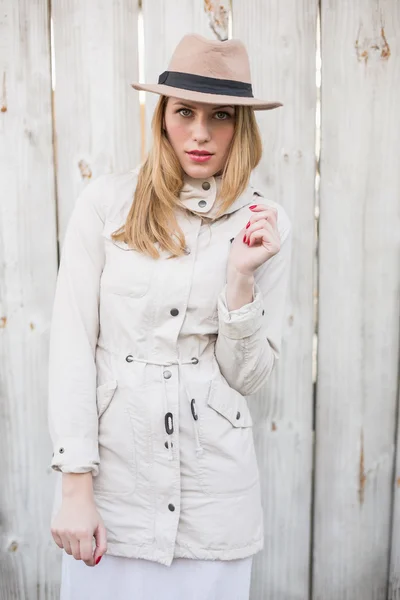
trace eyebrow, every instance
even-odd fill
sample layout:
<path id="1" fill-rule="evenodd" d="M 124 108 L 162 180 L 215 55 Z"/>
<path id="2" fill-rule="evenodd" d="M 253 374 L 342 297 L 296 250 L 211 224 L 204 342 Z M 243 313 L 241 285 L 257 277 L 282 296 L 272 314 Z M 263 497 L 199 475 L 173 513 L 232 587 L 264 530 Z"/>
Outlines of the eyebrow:
<path id="1" fill-rule="evenodd" d="M 176 105 L 180 105 L 184 106 L 188 108 L 194 109 L 196 107 L 184 101 L 175 101 L 174 103 L 175 107 Z M 223 108 L 230 108 L 234 109 L 234 106 L 232 105 L 219 105 L 214 107 L 215 110 L 219 110 Z"/>

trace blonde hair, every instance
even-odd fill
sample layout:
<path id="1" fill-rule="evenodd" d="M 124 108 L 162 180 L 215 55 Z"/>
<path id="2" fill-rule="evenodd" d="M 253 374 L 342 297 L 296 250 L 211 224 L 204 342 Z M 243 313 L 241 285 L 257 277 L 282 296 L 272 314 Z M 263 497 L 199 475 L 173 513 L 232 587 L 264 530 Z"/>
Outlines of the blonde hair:
<path id="1" fill-rule="evenodd" d="M 172 257 L 184 255 L 185 238 L 176 218 L 175 212 L 183 182 L 184 172 L 163 128 L 165 109 L 169 97 L 161 96 L 156 106 L 152 120 L 153 144 L 139 172 L 133 200 L 124 225 L 111 235 L 114 240 L 123 241 L 134 249 L 157 259 L 161 255 L 154 245 L 157 241 L 160 248 L 170 253 Z M 251 172 L 261 160 L 262 148 L 261 138 L 253 108 L 246 106 L 237 106 L 235 113 L 235 129 L 228 156 L 222 174 L 222 180 L 219 196 L 222 200 L 220 208 L 215 218 L 221 215 L 247 187 Z"/>

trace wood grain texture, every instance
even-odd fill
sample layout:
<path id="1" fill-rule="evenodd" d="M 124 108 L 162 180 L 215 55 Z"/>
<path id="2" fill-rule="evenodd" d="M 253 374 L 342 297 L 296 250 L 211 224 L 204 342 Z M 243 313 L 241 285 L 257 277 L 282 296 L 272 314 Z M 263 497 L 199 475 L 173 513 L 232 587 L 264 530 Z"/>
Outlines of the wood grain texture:
<path id="1" fill-rule="evenodd" d="M 399 439 L 400 431 L 400 421 L 399 423 L 400 414 L 398 410 L 397 419 L 396 449 L 395 470 L 395 475 L 393 483 L 393 510 L 391 526 L 391 555 L 389 577 L 389 585 L 388 600 L 400 600 L 400 499 L 399 495 L 400 489 L 400 443 Z M 399 387 L 398 406 L 400 401 L 400 377 L 399 376 L 398 387 Z"/>
<path id="2" fill-rule="evenodd" d="M 382 600 L 387 598 L 387 582 L 390 542 L 391 511 L 398 376 L 400 260 L 399 245 L 399 193 L 400 185 L 399 152 L 400 113 L 398 105 L 400 94 L 400 4 L 389 0 L 380 2 L 359 0 L 339 5 L 330 0 L 322 0 L 322 127 L 320 209 L 318 382 L 317 392 L 316 484 L 313 595 L 314 600 Z M 393 531 L 395 549 L 398 544 L 398 531 Z M 397 558 L 392 568 L 399 569 Z"/>
<path id="3" fill-rule="evenodd" d="M 56 597 L 58 586 L 58 555 L 55 551 L 50 532 L 50 515 L 52 498 L 50 474 L 51 444 L 47 429 L 47 359 L 49 326 L 57 267 L 57 252 L 51 114 L 51 82 L 49 37 L 49 17 L 46 1 L 15 2 L 11 0 L 1 0 L 0 8 L 0 366 L 0 600 L 45 600 Z"/>
<path id="4" fill-rule="evenodd" d="M 233 0 L 232 7 L 233 36 L 242 39 L 249 51 L 254 94 L 258 98 L 281 101 L 284 106 L 274 110 L 256 112 L 263 140 L 264 154 L 255 177 L 267 197 L 283 205 L 291 220 L 293 229 L 292 269 L 281 358 L 266 387 L 248 400 L 253 416 L 256 445 L 263 489 L 265 544 L 263 552 L 255 557 L 252 578 L 252 598 L 274 600 L 303 600 L 308 598 L 310 553 L 313 431 L 313 401 L 312 360 L 314 298 L 313 281 L 314 245 L 315 129 L 316 94 L 315 75 L 315 47 L 317 8 L 316 3 L 306 0 L 299 2 L 293 0 L 277 1 L 250 0 L 245 3 Z"/>
<path id="5" fill-rule="evenodd" d="M 141 138 L 139 98 L 131 83 L 138 80 L 138 0 L 116 0 L 112 2 L 80 2 L 76 0 L 58 0 L 51 5 L 54 27 L 55 69 L 56 73 L 55 104 L 57 151 L 57 182 L 60 240 L 63 239 L 66 224 L 77 196 L 88 180 L 106 172 L 116 172 L 136 167 L 140 159 Z"/>
<path id="6" fill-rule="evenodd" d="M 168 68 L 168 63 L 177 44 L 184 35 L 190 33 L 197 33 L 211 39 L 228 37 L 227 27 L 229 22 L 225 15 L 229 12 L 229 0 L 222 0 L 218 3 L 210 0 L 180 0 L 180 2 L 171 2 L 167 0 L 143 0 L 144 41 L 145 83 L 157 83 L 159 75 Z M 151 120 L 159 95 L 152 93 L 145 93 L 146 149 L 149 148 L 151 137 Z"/>

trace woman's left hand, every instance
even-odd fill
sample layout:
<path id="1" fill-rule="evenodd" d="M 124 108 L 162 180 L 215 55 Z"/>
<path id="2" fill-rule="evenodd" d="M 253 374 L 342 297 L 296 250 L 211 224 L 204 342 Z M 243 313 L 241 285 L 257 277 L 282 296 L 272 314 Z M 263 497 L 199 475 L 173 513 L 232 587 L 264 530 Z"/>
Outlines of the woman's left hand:
<path id="1" fill-rule="evenodd" d="M 236 237 L 232 244 L 229 259 L 229 267 L 234 269 L 239 272 L 248 275 L 252 275 L 256 269 L 272 257 L 279 252 L 281 243 L 280 235 L 277 226 L 277 211 L 275 208 L 261 204 L 250 206 L 252 215 L 244 228 Z"/>

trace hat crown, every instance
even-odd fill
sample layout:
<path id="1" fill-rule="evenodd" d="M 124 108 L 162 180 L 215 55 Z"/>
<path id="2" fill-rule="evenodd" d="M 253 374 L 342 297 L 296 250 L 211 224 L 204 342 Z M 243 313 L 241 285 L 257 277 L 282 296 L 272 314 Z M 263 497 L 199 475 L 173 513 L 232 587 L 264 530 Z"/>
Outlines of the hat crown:
<path id="1" fill-rule="evenodd" d="M 197 34 L 187 34 L 181 40 L 177 46 L 171 58 L 168 68 L 169 71 L 191 74 L 201 76 L 247 83 L 251 83 L 251 78 L 250 65 L 247 51 L 243 43 L 239 39 L 234 39 L 223 41 L 215 40 L 211 40 Z"/>
<path id="2" fill-rule="evenodd" d="M 187 101 L 199 102 L 217 105 L 238 105 L 251 107 L 255 110 L 270 110 L 283 105 L 279 102 L 254 98 L 251 80 L 250 62 L 245 45 L 238 39 L 234 39 L 223 41 L 208 39 L 196 33 L 189 33 L 182 38 L 176 47 L 170 60 L 168 68 L 159 75 L 157 83 L 142 83 L 136 82 L 131 84 L 135 89 L 147 91 L 169 97 L 175 97 Z"/>

